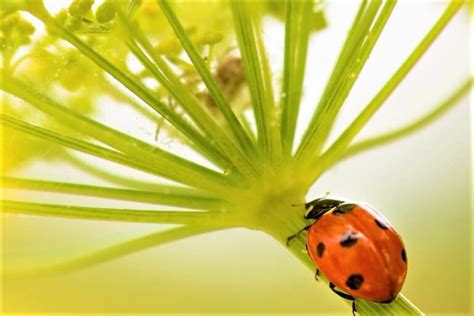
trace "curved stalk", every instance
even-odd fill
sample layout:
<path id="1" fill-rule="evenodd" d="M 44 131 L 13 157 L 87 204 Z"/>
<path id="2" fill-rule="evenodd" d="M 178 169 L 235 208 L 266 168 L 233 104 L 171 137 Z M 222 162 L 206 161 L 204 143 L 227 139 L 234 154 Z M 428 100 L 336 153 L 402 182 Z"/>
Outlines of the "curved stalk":
<path id="1" fill-rule="evenodd" d="M 3 188 L 59 193 L 78 195 L 136 202 L 151 203 L 155 204 L 173 206 L 210 211 L 218 211 L 224 209 L 224 203 L 220 200 L 213 198 L 196 190 L 180 187 L 164 185 L 156 185 L 153 191 L 147 191 L 131 190 L 79 184 L 71 183 L 38 180 L 9 177 L 2 177 L 0 180 Z"/>
<path id="2" fill-rule="evenodd" d="M 129 255 L 140 251 L 189 237 L 222 229 L 226 227 L 210 227 L 195 225 L 189 225 L 149 234 L 97 250 L 87 254 L 81 255 L 67 261 L 23 268 L 5 268 L 2 274 L 4 277 L 15 278 L 22 277 L 39 276 L 62 273 L 73 270 L 86 268 L 97 264 L 109 261 Z"/>

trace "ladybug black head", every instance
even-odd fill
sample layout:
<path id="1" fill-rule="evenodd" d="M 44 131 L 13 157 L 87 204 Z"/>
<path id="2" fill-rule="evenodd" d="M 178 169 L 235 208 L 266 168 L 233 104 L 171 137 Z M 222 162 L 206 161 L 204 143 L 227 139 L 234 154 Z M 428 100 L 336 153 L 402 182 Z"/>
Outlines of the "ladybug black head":
<path id="1" fill-rule="evenodd" d="M 332 199 L 329 199 L 325 197 L 321 198 L 319 198 L 309 202 L 305 204 L 305 207 L 307 211 L 304 217 L 306 219 L 317 219 L 323 215 L 325 213 L 343 203 L 344 203 L 344 201 Z"/>

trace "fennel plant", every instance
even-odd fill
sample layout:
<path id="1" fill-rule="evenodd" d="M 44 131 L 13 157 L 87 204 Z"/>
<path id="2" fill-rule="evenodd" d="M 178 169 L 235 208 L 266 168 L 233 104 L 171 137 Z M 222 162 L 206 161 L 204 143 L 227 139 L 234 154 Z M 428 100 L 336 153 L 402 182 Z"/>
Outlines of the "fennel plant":
<path id="1" fill-rule="evenodd" d="M 293 205 L 304 203 L 309 189 L 321 175 L 343 159 L 408 135 L 429 124 L 452 107 L 470 90 L 472 82 L 470 78 L 431 111 L 404 126 L 369 139 L 353 141 L 359 133 L 413 68 L 463 5 L 462 1 L 452 1 L 422 40 L 362 111 L 326 149 L 327 142 L 338 114 L 388 22 L 397 1 L 362 1 L 323 93 L 300 143 L 294 140 L 302 94 L 310 35 L 323 24 L 320 11 L 315 13 L 313 1 L 286 1 L 279 12 L 285 23 L 284 68 L 280 87 L 276 88 L 262 37 L 261 6 L 243 1 L 233 1 L 227 4 L 232 22 L 225 27 L 234 27 L 252 115 L 244 115 L 245 106 L 239 109 L 234 103 L 246 102 L 229 94 L 216 76 L 212 61 L 223 35 L 213 30 L 201 32 L 186 27 L 176 14 L 172 3 L 166 0 L 156 1 L 173 32 L 167 39 L 154 34 L 153 23 L 136 19 L 139 11 L 154 10 L 150 3 L 106 1 L 92 12 L 92 1 L 74 1 L 68 9 L 54 16 L 38 1 L 6 1 L 3 15 L 2 89 L 4 93 L 1 120 L 5 133 L 15 133 L 58 144 L 66 148 L 60 155 L 75 166 L 117 183 L 121 187 L 109 187 L 23 178 L 7 172 L 2 178 L 3 187 L 148 203 L 179 208 L 178 210 L 104 208 L 13 200 L 2 200 L 3 213 L 145 223 L 180 224 L 178 228 L 161 231 L 67 261 L 16 273 L 36 275 L 79 268 L 126 255 L 136 251 L 204 233 L 236 227 L 258 230 L 271 236 L 285 247 L 287 237 L 306 225 L 303 207 Z M 190 148 L 211 164 L 201 164 L 182 154 L 172 152 L 101 123 L 93 118 L 94 97 L 102 93 L 111 94 L 157 122 L 169 135 Z M 23 16 L 26 11 L 45 25 L 46 36 L 33 44 L 37 47 L 54 47 L 69 52 L 54 78 L 56 86 L 69 91 L 83 90 L 83 94 L 57 97 L 60 93 L 41 82 L 54 61 L 53 50 L 39 49 L 33 56 L 17 57 L 21 47 L 29 43 L 34 29 Z M 72 149 L 172 181 L 172 185 L 130 180 L 87 165 L 67 153 Z M 394 303 L 386 305 L 357 300 L 359 314 L 423 314 L 401 294 Z M 300 235 L 287 249 L 313 272 L 315 267 L 304 251 L 304 236 Z M 18 99 L 45 114 L 41 119 L 29 120 L 28 110 L 17 110 Z M 131 55 L 144 67 L 141 73 L 130 71 L 122 57 Z M 25 67 L 31 72 L 31 77 L 21 72 L 21 63 L 36 59 Z M 113 51 L 108 51 L 100 41 L 105 36 Z M 145 84 L 150 77 L 157 83 L 155 88 Z M 184 78 L 197 78 L 197 85 Z M 202 58 L 204 47 L 208 57 Z M 104 80 L 110 76 L 116 81 Z M 31 144 L 29 139 L 22 146 Z"/>

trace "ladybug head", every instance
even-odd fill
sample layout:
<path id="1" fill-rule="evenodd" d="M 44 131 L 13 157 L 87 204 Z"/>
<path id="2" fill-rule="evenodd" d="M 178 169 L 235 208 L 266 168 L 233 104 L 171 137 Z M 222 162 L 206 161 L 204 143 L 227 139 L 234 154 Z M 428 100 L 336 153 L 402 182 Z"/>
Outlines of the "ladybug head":
<path id="1" fill-rule="evenodd" d="M 323 197 L 324 198 L 319 198 L 309 202 L 305 204 L 305 207 L 307 211 L 304 217 L 306 219 L 317 219 L 330 210 L 345 202 L 340 200 L 330 199 Z"/>

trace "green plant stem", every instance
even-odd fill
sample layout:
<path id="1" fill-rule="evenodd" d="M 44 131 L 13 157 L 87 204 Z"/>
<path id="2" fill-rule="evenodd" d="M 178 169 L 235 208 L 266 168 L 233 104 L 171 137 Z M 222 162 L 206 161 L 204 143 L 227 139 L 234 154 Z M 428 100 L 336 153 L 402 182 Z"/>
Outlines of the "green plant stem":
<path id="1" fill-rule="evenodd" d="M 42 111 L 50 115 L 59 122 L 67 125 L 129 155 L 143 164 L 151 164 L 157 170 L 169 178 L 184 184 L 204 188 L 203 185 L 211 192 L 222 192 L 224 188 L 221 184 L 228 184 L 226 177 L 216 172 L 191 162 L 178 156 L 172 154 L 99 123 L 58 104 L 41 94 L 13 78 L 8 78 L 4 83 L 2 87 L 3 90 L 16 96 L 33 105 Z"/>
<path id="2" fill-rule="evenodd" d="M 283 83 L 280 102 L 282 110 L 281 125 L 281 137 L 283 154 L 287 157 L 291 155 L 299 109 L 300 102 L 302 95 L 303 82 L 304 78 L 308 45 L 310 33 L 310 20 L 313 10 L 314 1 L 296 1 L 286 0 L 285 37 L 284 67 L 283 74 Z"/>
<path id="3" fill-rule="evenodd" d="M 315 168 L 310 168 L 311 176 L 307 179 L 312 182 L 330 165 L 341 155 L 352 141 L 375 113 L 383 104 L 424 54 L 464 3 L 460 1 L 454 1 L 450 3 L 445 11 L 432 28 L 415 49 L 389 80 L 343 133 L 339 137 L 323 155 L 315 159 L 312 164 Z"/>
<path id="4" fill-rule="evenodd" d="M 132 160 L 131 158 L 123 154 L 104 147 L 82 141 L 57 133 L 51 131 L 22 121 L 6 115 L 0 114 L 0 120 L 3 125 L 9 127 L 39 138 L 85 153 L 113 162 L 140 170 L 152 174 L 162 176 L 162 174 L 154 170 L 148 166 L 141 165 Z"/>
<path id="5" fill-rule="evenodd" d="M 120 174 L 93 164 L 84 160 L 70 152 L 64 152 L 62 156 L 65 162 L 70 164 L 79 170 L 111 183 L 119 185 L 125 188 L 131 188 L 139 190 L 155 191 L 156 188 L 159 191 L 162 184 L 154 182 L 130 178 L 125 175 Z"/>
<path id="6" fill-rule="evenodd" d="M 369 138 L 357 142 L 349 146 L 342 157 L 338 161 L 346 159 L 361 152 L 389 143 L 406 136 L 410 135 L 436 120 L 458 103 L 460 99 L 464 96 L 471 90 L 473 83 L 473 79 L 469 79 L 457 89 L 446 99 L 428 113 L 410 123 L 391 131 Z"/>
<path id="7" fill-rule="evenodd" d="M 366 39 L 359 51 L 352 67 L 350 67 L 345 79 L 336 91 L 333 98 L 330 103 L 330 112 L 322 118 L 323 122 L 323 127 L 320 133 L 315 135 L 320 139 L 315 148 L 308 151 L 309 153 L 313 151 L 313 156 L 320 154 L 323 145 L 326 141 L 333 126 L 339 111 L 342 107 L 363 68 L 384 28 L 395 6 L 396 1 L 387 1 L 384 5 L 376 19 L 372 28 L 367 33 Z"/>
<path id="8" fill-rule="evenodd" d="M 173 180 L 176 176 L 156 165 L 131 159 L 130 157 L 121 153 L 96 145 L 85 142 L 35 126 L 5 115 L 0 115 L 0 120 L 2 124 L 43 139 L 86 153 L 114 162 L 130 167 Z M 223 193 L 222 191 L 226 187 L 217 186 L 217 191 L 215 193 L 219 192 Z M 226 179 L 221 179 L 221 183 L 225 183 Z M 194 181 L 193 179 L 189 179 L 185 182 Z M 198 188 L 197 182 L 194 186 Z M 219 175 L 219 179 L 224 176 Z M 205 177 L 199 180 L 205 180 Z"/>
<path id="9" fill-rule="evenodd" d="M 38 180 L 9 177 L 2 177 L 0 180 L 3 187 L 6 188 L 70 194 L 119 200 L 148 203 L 189 208 L 210 211 L 218 211 L 224 208 L 223 202 L 208 195 L 195 190 L 186 188 L 166 185 L 156 185 L 153 191 L 145 191 L 122 189 L 71 183 Z"/>
<path id="10" fill-rule="evenodd" d="M 140 82 L 128 76 L 119 69 L 113 65 L 83 42 L 73 34 L 60 25 L 51 17 L 43 18 L 45 25 L 60 36 L 78 49 L 82 54 L 90 59 L 100 67 L 107 72 L 125 87 L 136 95 L 165 119 L 180 132 L 189 139 L 194 142 L 200 153 L 210 160 L 219 165 L 225 165 L 228 161 L 216 148 L 209 140 L 202 135 L 182 117 L 178 114 L 173 112 L 167 105 L 160 101 Z"/>
<path id="11" fill-rule="evenodd" d="M 236 32 L 241 54 L 244 62 L 246 77 L 250 91 L 257 128 L 258 142 L 263 151 L 263 155 L 272 163 L 279 163 L 282 154 L 281 150 L 280 129 L 279 127 L 280 119 L 275 105 L 269 65 L 261 36 L 261 31 L 259 27 L 257 19 L 249 7 L 248 3 L 241 1 L 231 1 L 231 5 L 232 9 Z"/>
<path id="12" fill-rule="evenodd" d="M 84 220 L 95 220 L 138 223 L 173 224 L 204 225 L 229 225 L 233 217 L 225 213 L 211 212 L 185 211 L 181 210 L 175 211 L 153 210 L 129 209 L 103 208 L 52 204 L 36 203 L 7 200 L 1 200 L 2 212 L 7 213 L 54 217 L 60 217 Z"/>
<path id="13" fill-rule="evenodd" d="M 395 5 L 396 1 L 387 1 L 380 11 L 381 1 L 374 1 L 369 3 L 365 12 L 361 15 L 360 19 L 355 20 L 353 29 L 350 32 L 332 75 L 319 104 L 316 112 L 303 138 L 302 143 L 297 152 L 295 158 L 297 163 L 305 161 L 311 161 L 311 157 L 319 154 L 323 145 L 327 138 L 333 125 L 339 111 L 359 76 L 385 25 Z"/>
<path id="14" fill-rule="evenodd" d="M 191 41 L 183 27 L 173 11 L 168 1 L 164 0 L 159 0 L 157 1 L 179 40 L 187 53 L 198 73 L 199 73 L 209 92 L 226 121 L 233 135 L 240 145 L 241 148 L 246 151 L 248 155 L 253 155 L 255 148 L 254 144 L 241 125 L 237 117 L 226 100 L 208 68 L 208 67 Z"/>
<path id="15" fill-rule="evenodd" d="M 160 72 L 135 43 L 129 41 L 128 45 L 132 52 L 168 90 L 177 100 L 200 128 L 205 131 L 208 136 L 212 137 L 216 140 L 216 144 L 221 148 L 224 154 L 235 166 L 243 175 L 250 179 L 256 178 L 257 173 L 246 156 L 239 149 L 217 124 L 215 120 L 202 108 L 197 99 L 182 83 L 170 83 Z M 228 167 L 228 163 L 227 166 L 220 166 L 224 168 Z"/>
<path id="16" fill-rule="evenodd" d="M 223 229 L 223 227 L 212 227 L 196 225 L 189 225 L 149 234 L 97 250 L 88 254 L 82 255 L 67 261 L 39 266 L 33 266 L 25 268 L 6 268 L 1 275 L 11 278 L 33 276 L 41 276 L 49 274 L 55 274 L 62 273 L 73 270 L 81 269 L 122 257 L 147 249 L 182 239 L 217 230 Z"/>
<path id="17" fill-rule="evenodd" d="M 205 132 L 207 136 L 212 137 L 227 159 L 233 162 L 236 168 L 249 179 L 255 178 L 257 174 L 256 170 L 251 164 L 248 158 L 233 142 L 207 111 L 203 109 L 196 96 L 191 93 L 187 88 L 168 67 L 164 61 L 153 51 L 148 52 L 153 59 L 161 65 L 161 69 L 165 69 L 166 75 L 161 72 L 140 49 L 133 40 L 129 39 L 127 44 L 131 51 L 140 61 L 174 97 L 197 125 Z M 126 18 L 121 13 L 120 16 L 124 26 L 128 28 L 128 35 L 136 38 L 138 33 L 136 28 L 132 28 Z M 143 40 L 140 42 L 145 42 L 144 37 L 137 37 Z M 151 50 L 151 45 L 145 45 Z"/>

